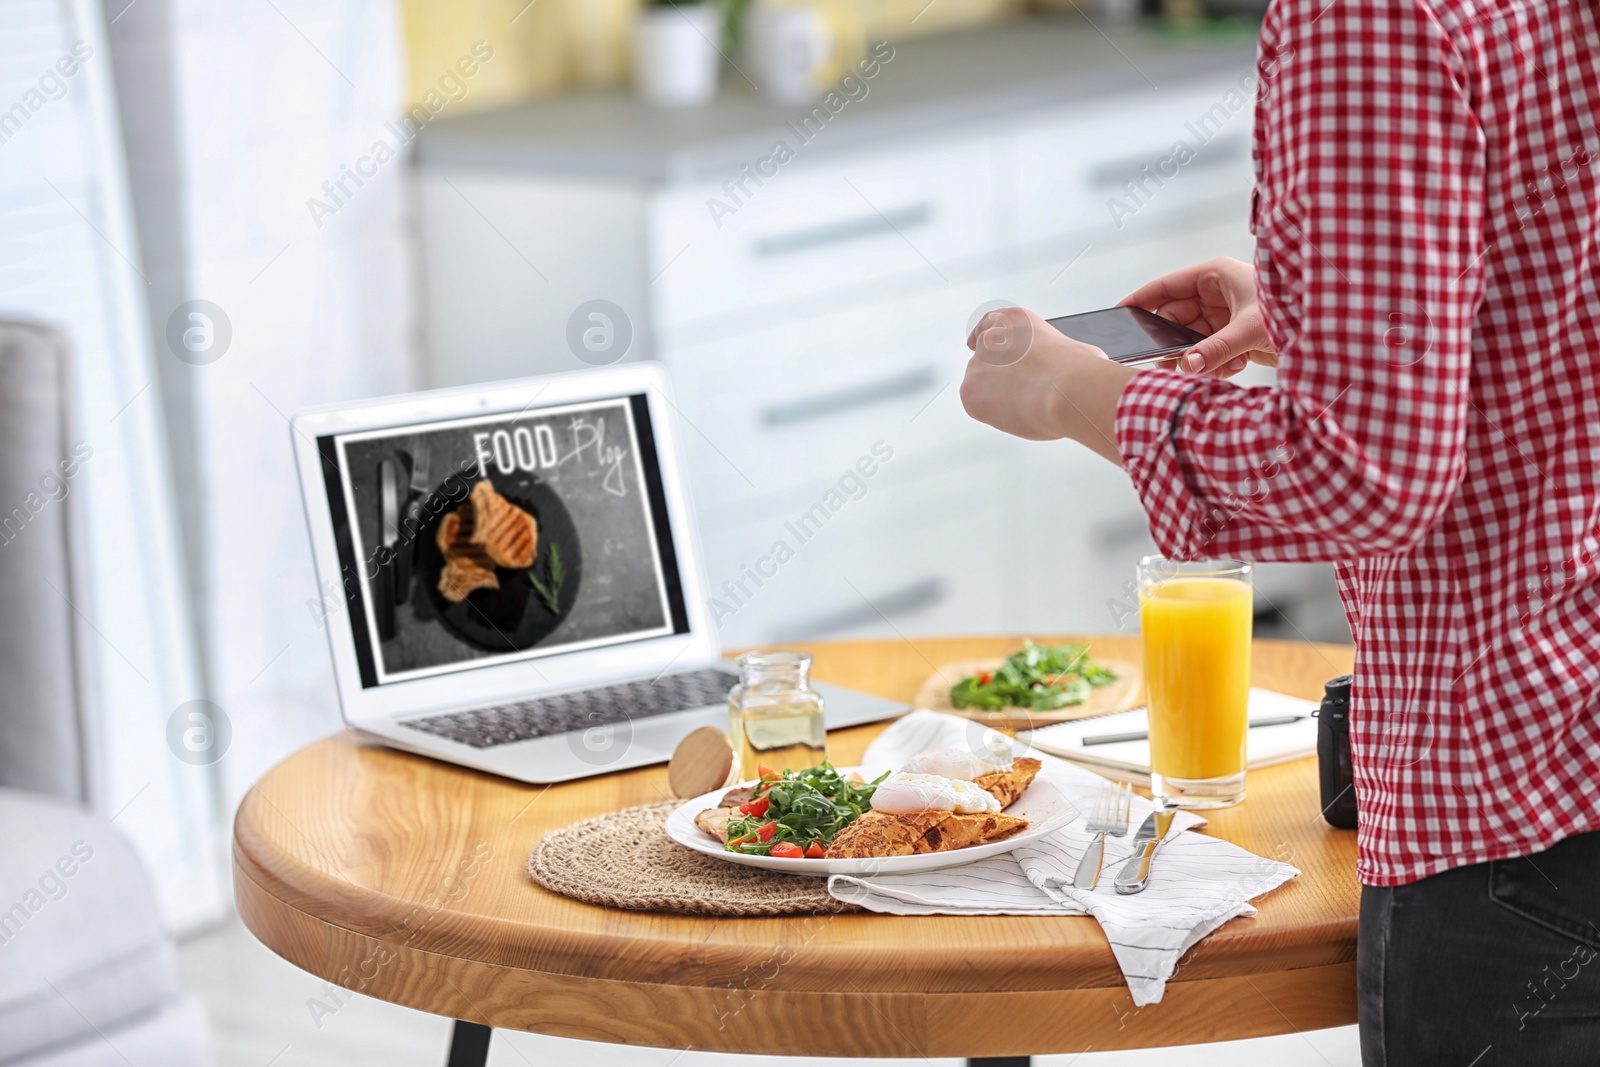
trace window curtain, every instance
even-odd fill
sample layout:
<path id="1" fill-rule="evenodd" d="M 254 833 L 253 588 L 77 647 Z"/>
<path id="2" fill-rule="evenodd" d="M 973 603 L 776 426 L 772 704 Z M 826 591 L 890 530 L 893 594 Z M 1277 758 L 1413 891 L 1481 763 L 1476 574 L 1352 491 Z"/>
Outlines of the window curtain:
<path id="1" fill-rule="evenodd" d="M 57 528 L 62 549 L 52 590 L 66 605 L 70 625 L 43 632 L 43 620 L 9 615 L 4 628 L 8 651 L 33 646 L 38 654 L 17 667 L 74 674 L 49 700 L 8 700 L 0 717 L 13 724 L 28 716 L 74 719 L 73 743 L 79 746 L 77 774 L 46 775 L 36 766 L 24 787 L 75 797 L 107 816 L 133 842 L 154 879 L 165 916 L 180 931 L 220 915 L 228 894 L 215 769 L 181 743 L 197 740 L 184 710 L 205 697 L 184 573 L 156 354 L 151 347 L 140 246 L 133 224 L 102 13 L 90 0 L 20 0 L 7 4 L 0 43 L 0 317 L 44 323 L 66 339 L 35 344 L 27 365 L 41 369 L 50 350 L 68 354 L 58 388 L 28 394 L 60 408 L 60 449 L 50 449 L 45 423 L 58 415 L 30 409 L 18 377 L 8 379 L 9 433 L 20 434 L 23 423 L 40 423 L 31 445 L 63 453 L 37 472 L 36 485 L 3 509 L 27 515 L 0 551 L 50 557 L 41 539 Z M 168 741 L 175 715 L 186 725 L 177 750 Z M 56 753 L 62 772 L 72 762 Z"/>
<path id="2" fill-rule="evenodd" d="M 207 696 L 227 718 L 233 737 L 217 765 L 225 812 L 278 760 L 340 725 L 324 626 L 344 624 L 343 613 L 325 617 L 310 555 L 290 440 L 289 416 L 303 406 L 407 390 L 416 378 L 407 156 L 403 151 L 373 166 L 374 142 L 394 140 L 386 125 L 400 113 L 404 79 L 396 12 L 390 0 L 276 0 L 272 3 L 219 4 L 197 0 L 105 0 L 137 217 L 144 241 L 151 338 L 159 353 Z"/>

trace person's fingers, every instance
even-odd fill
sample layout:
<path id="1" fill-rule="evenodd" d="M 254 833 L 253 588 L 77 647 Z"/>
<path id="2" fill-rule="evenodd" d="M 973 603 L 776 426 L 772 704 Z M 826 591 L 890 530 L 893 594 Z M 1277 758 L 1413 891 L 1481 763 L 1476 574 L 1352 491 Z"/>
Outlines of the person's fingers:
<path id="1" fill-rule="evenodd" d="M 1180 301 L 1194 300 L 1197 294 L 1193 270 L 1189 269 L 1163 276 L 1147 283 L 1118 301 L 1116 306 L 1134 306 L 1147 309 L 1152 309 Z"/>
<path id="2" fill-rule="evenodd" d="M 1185 299 L 1147 306 L 1143 305 L 1120 305 L 1140 307 L 1171 321 L 1196 329 L 1205 326 L 1209 328 L 1210 319 L 1207 313 L 1208 308 L 1197 299 Z"/>
<path id="3" fill-rule="evenodd" d="M 980 336 L 990 325 L 990 314 L 985 314 L 974 326 L 967 338 L 966 344 L 969 350 L 976 351 Z"/>
<path id="4" fill-rule="evenodd" d="M 1229 378 L 1241 372 L 1248 365 L 1249 361 L 1246 357 L 1241 356 L 1235 358 L 1222 367 L 1210 373 L 1219 378 Z"/>
<path id="5" fill-rule="evenodd" d="M 1213 294 L 1225 290 L 1243 295 L 1253 290 L 1253 268 L 1237 260 L 1223 257 L 1184 267 L 1152 280 L 1119 301 L 1118 306 L 1132 305 L 1150 309 L 1183 301 L 1202 302 L 1208 288 Z"/>
<path id="6" fill-rule="evenodd" d="M 1192 346 L 1183 356 L 1180 362 L 1181 369 L 1198 373 L 1216 372 L 1238 359 L 1248 359 L 1249 353 L 1264 347 L 1264 334 L 1258 314 L 1254 311 L 1231 321 L 1225 326 Z"/>
<path id="7" fill-rule="evenodd" d="M 971 350 L 976 350 L 980 336 L 984 331 L 1001 324 L 1004 320 L 1002 313 L 1017 310 L 1009 308 L 1002 308 L 988 311 L 977 320 L 967 338 L 967 347 Z"/>
<path id="8" fill-rule="evenodd" d="M 1132 306 L 1142 308 L 1181 325 L 1209 334 L 1228 322 L 1231 307 L 1215 285 L 1199 288 L 1191 296 L 1161 300 L 1147 299 L 1149 287 L 1124 298 L 1117 306 Z"/>
<path id="9" fill-rule="evenodd" d="M 980 320 L 969 340 L 969 347 L 979 359 L 996 366 L 1006 366 L 1019 361 L 1031 348 L 1035 332 L 1037 317 L 1020 308 L 1002 308 L 988 313 Z"/>

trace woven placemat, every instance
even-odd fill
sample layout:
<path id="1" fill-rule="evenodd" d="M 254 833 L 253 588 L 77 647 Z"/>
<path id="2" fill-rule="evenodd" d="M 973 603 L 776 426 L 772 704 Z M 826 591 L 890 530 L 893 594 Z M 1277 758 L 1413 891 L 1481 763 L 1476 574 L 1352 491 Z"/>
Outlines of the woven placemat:
<path id="1" fill-rule="evenodd" d="M 670 801 L 625 809 L 545 834 L 529 856 L 527 870 L 533 881 L 550 890 L 582 901 L 626 909 L 743 917 L 811 913 L 842 913 L 862 910 L 830 897 L 823 878 L 779 874 L 715 859 L 675 843 L 664 831 L 665 820 L 680 802 Z"/>

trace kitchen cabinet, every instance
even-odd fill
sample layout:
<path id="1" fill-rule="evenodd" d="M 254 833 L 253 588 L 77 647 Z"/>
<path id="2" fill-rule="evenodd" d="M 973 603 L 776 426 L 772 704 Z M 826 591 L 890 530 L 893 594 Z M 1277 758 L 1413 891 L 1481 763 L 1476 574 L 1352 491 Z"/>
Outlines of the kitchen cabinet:
<path id="1" fill-rule="evenodd" d="M 1249 258 L 1249 108 L 1210 123 L 1204 140 L 1187 129 L 1252 68 L 1248 53 L 1155 58 L 1148 40 L 1124 39 L 1121 50 L 1164 74 L 1160 90 L 1096 49 L 1079 23 L 993 30 L 1010 53 L 930 41 L 901 44 L 867 99 L 807 142 L 781 110 L 738 99 L 707 115 L 640 117 L 628 101 L 590 98 L 456 124 L 422 147 L 419 178 L 429 378 L 438 386 L 582 367 L 566 336 L 574 309 L 600 298 L 620 307 L 632 339 L 625 358 L 656 358 L 671 368 L 715 615 L 726 645 L 847 635 L 1116 629 L 1119 618 L 1109 607 L 1150 545 L 1137 499 L 1121 473 L 1076 445 L 1018 442 L 967 419 L 957 396 L 971 320 L 986 302 L 1013 301 L 1051 316 L 1106 306 L 1164 270 L 1220 254 Z M 1264 570 L 1263 599 L 1288 605 L 1329 595 L 1330 581 L 1320 567 Z M 1067 79 L 1049 64 L 1069 52 L 1086 67 Z M 796 149 L 782 165 L 768 161 L 778 140 Z M 1192 158 L 1171 162 L 1175 143 L 1194 143 Z M 613 129 L 633 129 L 637 142 L 607 137 Z M 571 133 L 584 114 L 597 125 Z M 869 458 L 872 476 L 851 476 Z"/>

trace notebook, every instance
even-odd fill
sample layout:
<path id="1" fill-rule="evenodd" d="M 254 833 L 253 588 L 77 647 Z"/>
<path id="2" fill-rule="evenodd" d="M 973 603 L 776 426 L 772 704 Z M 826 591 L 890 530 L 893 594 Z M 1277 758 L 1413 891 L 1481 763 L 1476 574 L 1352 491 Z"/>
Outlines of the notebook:
<path id="1" fill-rule="evenodd" d="M 1142 707 L 1127 711 L 1020 732 L 1017 737 L 1035 748 L 1073 761 L 1119 779 L 1142 785 L 1149 785 L 1150 757 L 1148 740 L 1083 745 L 1083 739 L 1106 735 L 1147 730 L 1149 724 L 1146 709 Z M 1312 715 L 1319 705 L 1315 702 L 1263 689 L 1250 689 L 1248 711 L 1251 720 L 1269 719 L 1289 715 L 1302 715 L 1306 717 L 1288 724 L 1255 727 L 1247 731 L 1247 769 L 1256 769 L 1316 755 L 1317 721 Z"/>

